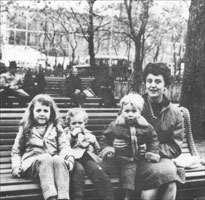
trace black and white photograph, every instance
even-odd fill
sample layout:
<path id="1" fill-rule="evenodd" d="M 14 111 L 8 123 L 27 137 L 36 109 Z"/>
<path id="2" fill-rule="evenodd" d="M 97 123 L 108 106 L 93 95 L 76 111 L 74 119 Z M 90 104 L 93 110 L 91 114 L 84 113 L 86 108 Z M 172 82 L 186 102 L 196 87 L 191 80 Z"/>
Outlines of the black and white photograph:
<path id="1" fill-rule="evenodd" d="M 205 200 L 205 0 L 0 0 L 0 200 Z"/>

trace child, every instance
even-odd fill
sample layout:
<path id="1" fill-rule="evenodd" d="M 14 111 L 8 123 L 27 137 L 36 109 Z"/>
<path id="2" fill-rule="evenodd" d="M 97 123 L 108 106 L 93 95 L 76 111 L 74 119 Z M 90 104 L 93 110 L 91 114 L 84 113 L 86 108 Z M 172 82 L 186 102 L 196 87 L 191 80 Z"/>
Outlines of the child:
<path id="1" fill-rule="evenodd" d="M 143 108 L 144 100 L 139 94 L 135 93 L 130 93 L 122 98 L 120 102 L 120 111 L 119 115 L 115 121 L 111 123 L 107 129 L 104 133 L 100 141 L 103 149 L 101 153 L 103 158 L 111 158 L 115 156 L 116 160 L 116 168 L 120 175 L 120 178 L 123 189 L 125 191 L 124 200 L 129 200 L 135 188 L 135 178 L 137 163 L 139 159 L 139 155 L 138 146 L 143 144 L 147 144 L 147 152 L 144 157 L 149 161 L 158 162 L 160 157 L 158 147 L 159 149 L 159 144 L 158 140 L 157 135 L 152 126 L 141 116 L 141 112 Z M 118 145 L 113 145 L 118 141 Z M 121 140 L 123 143 L 119 144 Z"/>
<path id="2" fill-rule="evenodd" d="M 100 160 L 98 155 L 101 149 L 99 145 L 95 136 L 90 131 L 85 128 L 85 126 L 88 120 L 88 116 L 86 112 L 80 108 L 74 108 L 69 110 L 66 116 L 67 123 L 67 127 L 65 129 L 66 132 L 70 141 L 74 156 L 76 160 L 74 169 L 73 173 L 72 184 L 74 192 L 74 198 L 80 200 L 84 199 L 83 198 L 84 184 L 84 180 L 85 172 L 90 178 L 96 186 L 100 197 L 104 200 L 113 200 L 113 194 L 112 187 L 110 181 L 108 177 L 104 172 L 101 167 L 98 163 Z"/>
<path id="3" fill-rule="evenodd" d="M 56 105 L 51 97 L 44 94 L 36 95 L 28 106 L 20 123 L 19 131 L 16 137 L 14 145 L 13 145 L 11 154 L 12 158 L 12 174 L 16 177 L 25 176 L 34 177 L 39 177 L 44 200 L 55 200 L 60 199 L 69 200 L 69 171 L 73 169 L 74 162 L 74 158 L 71 154 L 71 148 L 66 135 L 62 127 L 59 123 L 57 109 Z"/>

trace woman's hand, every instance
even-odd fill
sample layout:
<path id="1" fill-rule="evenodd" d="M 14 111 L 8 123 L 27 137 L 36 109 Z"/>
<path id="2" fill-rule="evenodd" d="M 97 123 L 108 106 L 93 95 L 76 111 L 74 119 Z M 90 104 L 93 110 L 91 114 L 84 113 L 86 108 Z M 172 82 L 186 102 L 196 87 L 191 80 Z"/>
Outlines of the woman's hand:
<path id="1" fill-rule="evenodd" d="M 22 171 L 21 167 L 16 167 L 12 169 L 12 175 L 15 177 L 20 177 Z"/>
<path id="2" fill-rule="evenodd" d="M 118 149 L 127 147 L 129 145 L 124 141 L 126 140 L 120 139 L 114 139 L 113 143 L 113 147 L 115 148 L 119 148 Z"/>

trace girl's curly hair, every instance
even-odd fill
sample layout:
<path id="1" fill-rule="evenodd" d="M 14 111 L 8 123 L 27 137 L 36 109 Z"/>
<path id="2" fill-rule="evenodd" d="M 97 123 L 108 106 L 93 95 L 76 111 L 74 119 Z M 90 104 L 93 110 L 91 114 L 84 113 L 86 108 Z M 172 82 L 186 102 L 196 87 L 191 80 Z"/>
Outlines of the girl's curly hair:
<path id="1" fill-rule="evenodd" d="M 35 121 L 33 113 L 34 108 L 37 102 L 50 107 L 51 111 L 50 119 L 49 119 L 48 123 L 54 123 L 54 125 L 57 125 L 59 121 L 59 115 L 58 110 L 56 104 L 53 99 L 49 95 L 45 94 L 38 94 L 40 95 L 36 95 L 29 104 L 27 108 L 26 109 L 21 121 L 20 120 L 20 124 L 23 128 L 24 132 L 24 134 L 29 135 L 30 133 L 30 129 L 35 125 Z"/>

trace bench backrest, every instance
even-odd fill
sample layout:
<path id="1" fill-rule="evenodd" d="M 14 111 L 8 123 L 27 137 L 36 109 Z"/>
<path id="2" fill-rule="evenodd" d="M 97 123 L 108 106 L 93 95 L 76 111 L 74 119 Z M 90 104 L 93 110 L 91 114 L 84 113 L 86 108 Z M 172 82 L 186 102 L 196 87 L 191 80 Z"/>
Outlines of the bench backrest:
<path id="1" fill-rule="evenodd" d="M 1 173 L 8 173 L 11 169 L 11 161 L 10 154 L 12 146 L 18 130 L 18 125 L 21 118 L 23 114 L 25 109 L 1 109 L 0 116 L 1 123 L 0 124 L 0 169 Z M 106 109 L 103 108 L 99 109 L 86 109 L 86 111 L 89 115 L 89 121 L 86 127 L 94 133 L 98 139 L 102 133 L 106 128 L 109 123 L 115 119 L 118 113 L 119 109 L 117 108 L 110 108 Z M 198 155 L 194 142 L 192 134 L 190 120 L 189 112 L 186 108 L 180 107 L 184 117 L 185 129 L 185 134 L 183 146 L 183 154 Z M 68 110 L 69 109 L 60 109 L 60 113 L 63 118 Z"/>
<path id="2" fill-rule="evenodd" d="M 46 84 L 45 92 L 51 95 L 52 96 L 66 96 L 66 84 L 65 82 L 66 78 L 64 77 L 46 77 L 46 81 L 47 85 Z M 81 78 L 82 84 L 82 88 L 85 88 L 90 87 L 91 89 L 91 84 L 94 79 L 95 78 Z"/>

